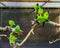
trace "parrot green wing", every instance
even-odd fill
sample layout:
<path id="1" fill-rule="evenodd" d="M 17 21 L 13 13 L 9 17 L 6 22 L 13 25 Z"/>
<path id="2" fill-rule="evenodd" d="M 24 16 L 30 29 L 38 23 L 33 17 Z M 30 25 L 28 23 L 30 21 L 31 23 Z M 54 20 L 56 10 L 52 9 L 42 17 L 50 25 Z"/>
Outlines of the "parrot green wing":
<path id="1" fill-rule="evenodd" d="M 37 19 L 38 22 L 45 22 L 45 18 L 42 16 L 38 16 Z"/>
<path id="2" fill-rule="evenodd" d="M 14 42 L 18 39 L 16 37 L 10 34 L 9 38 L 10 42 Z"/>
<path id="3" fill-rule="evenodd" d="M 9 24 L 10 26 L 14 26 L 15 24 L 15 22 L 13 20 L 9 20 Z"/>
<path id="4" fill-rule="evenodd" d="M 19 33 L 21 29 L 19 25 L 18 24 L 15 28 L 15 33 Z"/>
<path id="5" fill-rule="evenodd" d="M 42 14 L 43 13 L 43 9 L 41 8 L 38 9 L 38 14 Z"/>
<path id="6" fill-rule="evenodd" d="M 50 14 L 46 11 L 43 16 L 44 16 L 45 19 L 48 19 L 49 15 Z"/>

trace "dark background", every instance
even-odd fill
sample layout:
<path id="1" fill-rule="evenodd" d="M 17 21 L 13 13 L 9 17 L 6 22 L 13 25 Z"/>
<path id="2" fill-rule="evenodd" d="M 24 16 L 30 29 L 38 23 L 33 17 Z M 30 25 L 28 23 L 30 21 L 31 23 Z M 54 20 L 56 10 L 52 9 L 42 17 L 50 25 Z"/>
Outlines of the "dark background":
<path id="1" fill-rule="evenodd" d="M 27 8 L 29 9 L 24 8 L 26 9 L 22 8 L 24 9 L 20 8 L 0 8 L 0 26 L 4 27 L 8 25 L 9 25 L 8 22 L 10 20 L 14 20 L 16 24 L 20 25 L 22 30 L 24 31 L 24 33 L 21 38 L 23 39 L 27 34 L 31 28 L 32 26 L 31 21 L 35 18 L 36 14 L 34 12 L 30 13 L 33 9 L 31 9 Z M 54 37 L 50 37 L 50 36 L 55 34 L 56 30 L 56 27 L 52 26 L 48 24 L 45 24 L 45 26 L 43 28 L 42 25 L 41 23 L 40 25 L 36 27 L 34 31 L 35 33 L 35 35 L 32 35 L 31 33 L 31 35 L 27 41 L 26 42 L 21 48 L 60 48 L 59 44 L 60 46 L 60 42 L 59 41 L 55 43 L 50 45 L 50 44 L 47 42 L 53 38 L 53 39 L 56 37 L 52 38 Z M 60 10 L 60 9 L 52 8 L 44 8 L 44 12 L 45 11 L 47 10 L 49 13 L 49 20 L 56 22 L 58 22 L 58 17 L 60 13 L 59 14 Z M 9 41 L 6 37 L 3 37 L 0 39 L 1 43 L 0 41 L 1 47 L 1 48 L 9 48 Z M 5 34 L 9 35 L 9 33 L 7 32 L 0 32 L 0 34 Z M 7 46 L 7 44 L 8 44 L 8 45 Z M 3 47 L 3 46 L 4 46 L 5 47 Z"/>

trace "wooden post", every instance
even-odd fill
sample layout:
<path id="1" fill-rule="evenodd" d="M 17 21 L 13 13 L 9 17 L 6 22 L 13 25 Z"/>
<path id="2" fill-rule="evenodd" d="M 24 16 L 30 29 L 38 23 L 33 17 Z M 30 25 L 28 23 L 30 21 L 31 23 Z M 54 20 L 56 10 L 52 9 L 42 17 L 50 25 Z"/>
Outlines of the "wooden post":
<path id="1" fill-rule="evenodd" d="M 60 23 L 60 16 L 59 14 L 58 21 L 59 19 L 59 25 Z M 60 31 L 60 26 L 59 29 Z"/>

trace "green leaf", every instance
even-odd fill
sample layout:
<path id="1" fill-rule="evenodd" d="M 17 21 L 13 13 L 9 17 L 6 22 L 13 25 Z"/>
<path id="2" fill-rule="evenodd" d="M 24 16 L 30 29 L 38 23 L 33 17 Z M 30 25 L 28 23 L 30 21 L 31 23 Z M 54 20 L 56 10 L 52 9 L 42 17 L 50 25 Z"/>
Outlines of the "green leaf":
<path id="1" fill-rule="evenodd" d="M 43 16 L 44 16 L 45 19 L 48 19 L 49 15 L 50 14 L 46 11 Z"/>
<path id="2" fill-rule="evenodd" d="M 14 26 L 15 24 L 15 22 L 13 20 L 9 20 L 9 24 L 10 26 Z"/>
<path id="3" fill-rule="evenodd" d="M 19 33 L 21 29 L 19 25 L 18 24 L 15 28 L 15 33 Z"/>
<path id="4" fill-rule="evenodd" d="M 41 8 L 38 9 L 38 14 L 42 14 L 43 13 L 43 9 Z"/>

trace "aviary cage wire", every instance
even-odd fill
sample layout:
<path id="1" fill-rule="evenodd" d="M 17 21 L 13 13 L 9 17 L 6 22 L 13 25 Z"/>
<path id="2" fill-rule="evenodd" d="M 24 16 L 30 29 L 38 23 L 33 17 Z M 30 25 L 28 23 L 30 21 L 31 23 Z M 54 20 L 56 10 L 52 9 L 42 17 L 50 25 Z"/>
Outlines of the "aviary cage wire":
<path id="1" fill-rule="evenodd" d="M 11 19 L 14 20 L 17 24 L 19 24 L 24 32 L 24 34 L 22 38 L 23 39 L 31 28 L 32 25 L 31 25 L 31 20 L 33 20 L 35 17 L 34 16 L 36 15 L 34 12 L 33 13 L 28 13 L 33 10 L 33 8 L 29 9 L 29 8 L 23 8 L 23 9 L 22 8 L 16 8 L 17 7 L 9 8 L 8 6 L 7 8 L 2 7 L 0 8 L 1 11 L 0 11 L 1 12 L 0 14 L 2 15 L 0 17 L 1 17 L 1 20 L 0 21 L 1 21 L 1 23 L 0 26 L 3 26 L 3 27 L 5 26 L 8 25 L 8 20 L 9 20 Z M 35 35 L 33 35 L 31 34 L 31 36 L 29 38 L 26 42 L 32 43 L 32 45 L 30 45 L 30 46 L 28 45 L 29 47 L 33 45 L 33 47 L 36 46 L 36 48 L 37 48 L 40 42 L 45 42 L 51 39 L 51 38 L 48 37 L 52 34 L 53 35 L 56 32 L 56 28 L 55 27 L 50 26 L 48 24 L 45 24 L 45 27 L 43 29 L 42 27 L 41 24 L 38 27 L 36 27 L 34 32 L 35 32 Z M 55 16 L 59 16 L 60 13 L 59 13 L 60 12 L 58 8 L 44 8 L 44 10 L 46 10 L 49 11 L 50 16 L 49 17 L 50 20 L 52 20 L 52 21 L 57 21 L 58 22 L 57 18 L 58 19 L 58 17 Z M 41 46 L 41 45 L 39 47 L 45 48 L 44 47 L 48 47 L 49 48 L 50 46 L 49 47 L 48 46 L 44 46 L 44 45 Z M 7 33 L 5 33 L 3 32 L 3 33 L 8 35 L 9 33 L 7 32 Z M 35 44 L 33 45 L 33 43 L 37 43 L 37 45 Z M 58 45 L 59 43 L 56 44 L 54 45 Z M 53 38 L 56 36 L 53 36 Z M 24 47 L 22 46 L 22 48 Z M 42 47 L 42 46 L 44 46 L 44 47 Z M 59 48 L 59 46 L 57 46 Z M 33 16 L 31 17 L 31 16 Z M 55 48 L 55 46 L 54 47 Z M 29 10 L 29 11 L 28 11 Z M 54 18 L 54 19 L 53 19 Z M 46 30 L 47 29 L 47 30 Z M 1 32 L 2 33 L 2 32 Z M 3 39 L 4 40 L 4 39 Z M 51 48 L 52 48 L 52 47 Z"/>

